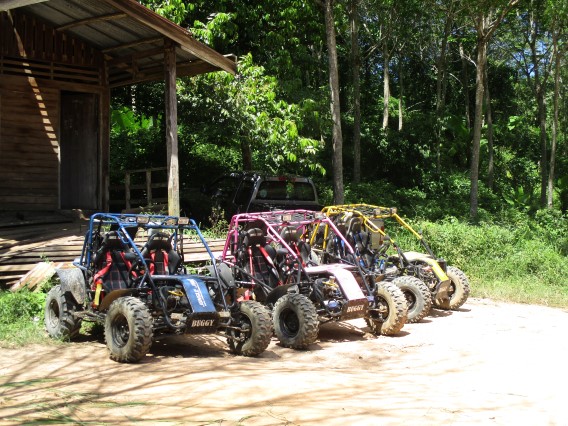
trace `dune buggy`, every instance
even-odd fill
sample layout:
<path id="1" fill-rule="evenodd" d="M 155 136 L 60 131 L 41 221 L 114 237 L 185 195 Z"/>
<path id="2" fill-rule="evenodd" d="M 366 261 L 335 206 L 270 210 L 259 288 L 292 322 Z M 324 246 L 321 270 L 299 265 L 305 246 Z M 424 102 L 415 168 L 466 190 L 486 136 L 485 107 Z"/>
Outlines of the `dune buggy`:
<path id="1" fill-rule="evenodd" d="M 389 208 L 366 204 L 349 204 L 351 205 L 329 206 L 324 208 L 323 212 L 329 216 L 353 220 L 359 223 L 362 234 L 352 236 L 357 239 L 357 247 L 366 263 L 370 268 L 382 271 L 388 263 L 395 266 L 401 274 L 416 277 L 426 283 L 431 293 L 433 305 L 438 308 L 456 310 L 466 302 L 470 291 L 468 278 L 461 270 L 453 266 L 448 266 L 445 260 L 436 256 L 421 233 L 416 232 L 408 223 L 398 215 L 396 208 Z M 397 243 L 384 232 L 384 219 L 392 219 L 417 239 L 427 253 L 422 253 L 414 251 L 402 251 Z M 386 255 L 390 245 L 394 248 L 396 254 Z"/>
<path id="2" fill-rule="evenodd" d="M 231 352 L 248 356 L 258 355 L 266 349 L 272 337 L 272 326 L 270 312 L 256 301 L 238 301 L 235 283 L 226 264 L 217 266 L 210 250 L 195 222 L 187 218 L 156 215 L 136 215 L 97 213 L 91 216 L 81 255 L 74 263 L 75 268 L 58 270 L 59 283 L 50 290 L 47 296 L 45 310 L 45 325 L 50 337 L 73 339 L 79 332 L 83 320 L 104 325 L 104 335 L 111 359 L 120 362 L 136 362 L 141 360 L 149 350 L 155 337 L 164 334 L 208 334 L 222 332 L 226 336 Z M 188 238 L 203 244 L 211 259 L 211 267 L 199 274 L 188 274 L 183 263 L 183 244 Z"/>
<path id="3" fill-rule="evenodd" d="M 314 251 L 320 253 L 320 261 L 324 263 L 335 263 L 339 262 L 352 263 L 358 262 L 366 272 L 384 274 L 386 281 L 390 281 L 402 291 L 406 299 L 408 310 L 407 323 L 419 322 L 428 314 L 432 306 L 432 296 L 428 287 L 422 280 L 413 274 L 409 273 L 408 268 L 400 268 L 400 261 L 395 262 L 385 254 L 389 237 L 373 223 L 359 211 L 339 206 L 327 206 L 323 211 L 332 221 L 340 232 L 347 240 L 355 251 L 355 256 L 348 251 L 342 241 L 335 232 L 330 232 L 327 225 L 317 227 L 310 237 L 310 243 Z M 376 243 L 379 249 L 374 250 L 372 245 L 370 232 L 379 232 L 380 240 Z M 391 241 L 399 254 L 404 257 L 396 243 Z"/>
<path id="4" fill-rule="evenodd" d="M 358 265 L 339 264 L 318 264 L 306 239 L 313 227 L 323 223 L 327 224 L 334 232 L 338 232 L 333 223 L 323 214 L 306 210 L 286 210 L 279 211 L 233 215 L 222 256 L 222 260 L 232 265 L 233 275 L 239 287 L 245 289 L 241 296 L 244 300 L 258 300 L 272 309 L 274 331 L 282 345 L 298 349 L 306 348 L 317 339 L 320 323 L 365 318 L 374 334 L 396 334 L 401 330 L 406 320 L 407 310 L 404 296 L 396 286 L 381 282 L 382 274 L 365 274 Z"/>

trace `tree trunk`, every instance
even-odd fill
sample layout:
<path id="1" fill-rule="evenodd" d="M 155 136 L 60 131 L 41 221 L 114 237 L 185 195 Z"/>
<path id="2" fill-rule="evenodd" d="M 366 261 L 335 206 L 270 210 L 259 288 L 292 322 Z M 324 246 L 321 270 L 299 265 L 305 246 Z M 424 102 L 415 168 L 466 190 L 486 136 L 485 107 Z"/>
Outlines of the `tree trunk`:
<path id="1" fill-rule="evenodd" d="M 241 151 L 243 166 L 243 170 L 247 171 L 251 171 L 253 169 L 252 158 L 252 154 L 250 145 L 246 137 L 244 136 L 242 137 L 241 138 Z"/>
<path id="2" fill-rule="evenodd" d="M 332 134 L 333 144 L 333 155 L 332 159 L 334 204 L 343 204 L 344 200 L 343 166 L 342 163 L 342 135 L 340 109 L 339 86 L 337 55 L 333 10 L 333 0 L 325 0 L 324 5 L 326 36 L 328 50 L 329 66 L 329 80 L 331 96 L 331 111 L 333 126 Z"/>
<path id="3" fill-rule="evenodd" d="M 398 130 L 401 131 L 403 127 L 403 96 L 404 92 L 403 79 L 403 67 L 399 56 L 398 64 L 399 84 L 399 91 L 398 114 Z"/>
<path id="4" fill-rule="evenodd" d="M 464 51 L 463 46 L 460 42 L 459 48 L 462 65 L 462 84 L 464 92 L 465 114 L 466 127 L 468 130 L 471 129 L 471 116 L 470 109 L 469 84 L 469 79 L 468 62 Z"/>
<path id="5" fill-rule="evenodd" d="M 389 66 L 390 59 L 387 42 L 385 40 L 384 44 L 383 55 L 384 59 L 383 64 L 383 118 L 382 129 L 386 129 L 388 127 L 389 115 L 390 85 L 390 81 Z"/>
<path id="6" fill-rule="evenodd" d="M 437 69 L 436 90 L 436 127 L 435 131 L 436 145 L 435 149 L 436 157 L 436 171 L 439 175 L 441 172 L 441 154 L 442 136 L 441 134 L 442 120 L 445 113 L 445 107 L 447 87 L 447 74 L 446 70 L 447 64 L 447 50 L 448 40 L 451 33 L 452 25 L 454 21 L 452 16 L 447 16 L 445 24 L 444 33 L 441 43 L 440 50 L 440 54 L 436 62 Z"/>
<path id="7" fill-rule="evenodd" d="M 476 221 L 478 213 L 478 186 L 479 174 L 480 148 L 483 114 L 484 82 L 484 77 L 487 58 L 487 41 L 483 34 L 478 33 L 477 48 L 476 88 L 475 109 L 475 113 L 473 129 L 473 136 L 471 156 L 470 179 L 471 183 L 470 194 L 470 218 Z"/>
<path id="8" fill-rule="evenodd" d="M 541 171 L 541 184 L 540 205 L 545 208 L 547 199 L 546 193 L 548 180 L 548 150 L 547 145 L 546 122 L 546 106 L 544 97 L 545 95 L 545 88 L 538 84 L 537 95 L 539 131 L 539 136 L 541 151 L 540 167 Z"/>
<path id="9" fill-rule="evenodd" d="M 555 162 L 557 144 L 557 136 L 559 132 L 559 104 L 560 82 L 560 75 L 561 55 L 558 48 L 559 31 L 557 30 L 553 32 L 552 40 L 553 44 L 554 67 L 554 81 L 553 104 L 553 117 L 551 142 L 550 162 L 548 180 L 548 190 L 547 209 L 553 209 L 554 194 Z"/>
<path id="10" fill-rule="evenodd" d="M 493 140 L 494 132 L 493 134 L 492 114 L 491 101 L 488 78 L 487 68 L 486 66 L 484 75 L 485 83 L 485 97 L 486 115 L 487 129 L 488 151 L 488 164 L 487 181 L 487 185 L 490 190 L 493 190 L 494 182 L 494 147 Z"/>
<path id="11" fill-rule="evenodd" d="M 358 36 L 359 26 L 359 15 L 358 10 L 359 0 L 351 0 L 350 22 L 351 30 L 351 63 L 353 91 L 353 144 L 354 158 L 353 183 L 359 183 L 361 179 L 361 119 L 360 96 L 360 64 L 361 62 Z"/>

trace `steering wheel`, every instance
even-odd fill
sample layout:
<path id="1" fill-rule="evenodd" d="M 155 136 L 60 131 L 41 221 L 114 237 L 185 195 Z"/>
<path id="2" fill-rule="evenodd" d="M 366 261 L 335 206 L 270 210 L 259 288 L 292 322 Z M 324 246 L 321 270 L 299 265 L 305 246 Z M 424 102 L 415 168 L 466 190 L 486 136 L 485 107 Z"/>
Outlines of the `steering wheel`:
<path id="1" fill-rule="evenodd" d="M 128 271 L 128 277 L 131 282 L 135 282 L 141 278 L 146 272 L 143 262 L 140 258 L 136 258 L 132 263 Z M 152 259 L 144 259 L 148 268 L 154 263 Z"/>
<path id="2" fill-rule="evenodd" d="M 387 252 L 391 245 L 390 237 L 386 236 L 383 243 L 381 245 L 376 251 L 376 255 L 379 256 L 386 256 L 386 252 Z"/>

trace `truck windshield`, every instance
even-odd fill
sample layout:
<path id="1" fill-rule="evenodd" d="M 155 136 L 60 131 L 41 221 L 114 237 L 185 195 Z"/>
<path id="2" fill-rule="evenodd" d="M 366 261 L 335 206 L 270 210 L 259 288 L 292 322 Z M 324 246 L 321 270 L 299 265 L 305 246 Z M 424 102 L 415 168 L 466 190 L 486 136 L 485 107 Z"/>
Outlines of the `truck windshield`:
<path id="1" fill-rule="evenodd" d="M 257 199 L 278 200 L 282 200 L 291 199 L 303 201 L 315 201 L 315 193 L 313 187 L 310 183 L 306 182 L 276 181 L 263 181 L 258 188 Z"/>

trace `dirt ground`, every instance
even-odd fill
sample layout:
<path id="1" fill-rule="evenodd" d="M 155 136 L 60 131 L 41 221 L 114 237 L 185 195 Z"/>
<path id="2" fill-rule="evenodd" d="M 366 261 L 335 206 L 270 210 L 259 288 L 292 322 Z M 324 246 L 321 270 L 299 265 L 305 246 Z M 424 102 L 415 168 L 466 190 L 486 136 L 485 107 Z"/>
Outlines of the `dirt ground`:
<path id="1" fill-rule="evenodd" d="M 566 398 L 568 347 L 568 311 L 544 307 L 498 303 L 488 300 L 470 299 L 459 312 L 435 311 L 421 323 L 407 325 L 397 337 L 375 337 L 369 334 L 362 320 L 322 326 L 319 341 L 307 351 L 296 351 L 280 347 L 274 339 L 267 351 L 257 358 L 237 357 L 229 354 L 223 339 L 215 336 L 167 338 L 154 344 L 150 353 L 140 364 L 119 364 L 109 360 L 104 343 L 91 337 L 66 345 L 34 346 L 16 350 L 0 349 L 0 424 L 169 425 L 419 425 L 568 425 Z"/>

